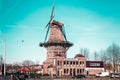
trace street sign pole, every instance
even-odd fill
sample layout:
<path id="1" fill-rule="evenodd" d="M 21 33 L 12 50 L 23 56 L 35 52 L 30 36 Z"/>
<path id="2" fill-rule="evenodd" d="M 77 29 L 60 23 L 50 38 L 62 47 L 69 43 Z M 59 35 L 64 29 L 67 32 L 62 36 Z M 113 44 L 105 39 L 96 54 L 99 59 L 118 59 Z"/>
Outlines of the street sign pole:
<path id="1" fill-rule="evenodd" d="M 5 44 L 4 45 L 5 49 L 4 58 L 4 76 L 6 76 L 6 38 L 5 40 Z"/>

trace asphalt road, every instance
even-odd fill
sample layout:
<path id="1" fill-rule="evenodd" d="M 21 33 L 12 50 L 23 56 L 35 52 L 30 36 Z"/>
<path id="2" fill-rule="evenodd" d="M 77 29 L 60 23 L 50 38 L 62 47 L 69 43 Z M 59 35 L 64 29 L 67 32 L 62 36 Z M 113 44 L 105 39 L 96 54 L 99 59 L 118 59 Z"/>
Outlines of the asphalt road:
<path id="1" fill-rule="evenodd" d="M 45 78 L 33 79 L 25 79 L 28 80 L 120 80 L 120 78 L 115 78 L 103 77 L 88 77 L 84 79 L 79 79 L 67 78 L 53 78 L 55 79 Z"/>

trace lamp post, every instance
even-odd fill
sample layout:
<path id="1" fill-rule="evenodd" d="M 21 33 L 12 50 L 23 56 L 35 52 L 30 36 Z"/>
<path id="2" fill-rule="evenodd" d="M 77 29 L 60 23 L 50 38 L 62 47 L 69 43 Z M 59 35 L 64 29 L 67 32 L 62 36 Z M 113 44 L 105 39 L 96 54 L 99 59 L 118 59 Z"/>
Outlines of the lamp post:
<path id="1" fill-rule="evenodd" d="M 60 70 L 60 79 L 62 80 L 62 67 Z"/>
<path id="2" fill-rule="evenodd" d="M 50 76 L 50 80 L 53 80 L 53 71 L 52 73 L 53 69 L 52 67 L 49 68 Z"/>
<path id="3" fill-rule="evenodd" d="M 4 76 L 6 76 L 6 40 L 5 38 L 4 49 L 5 47 L 4 58 Z"/>
<path id="4" fill-rule="evenodd" d="M 3 41 L 4 45 L 3 43 L 4 49 L 3 47 L 4 51 L 3 49 L 4 53 L 3 51 L 4 55 L 3 53 L 3 58 L 1 58 L 2 62 L 2 75 L 6 76 L 6 39 L 4 37 Z"/>

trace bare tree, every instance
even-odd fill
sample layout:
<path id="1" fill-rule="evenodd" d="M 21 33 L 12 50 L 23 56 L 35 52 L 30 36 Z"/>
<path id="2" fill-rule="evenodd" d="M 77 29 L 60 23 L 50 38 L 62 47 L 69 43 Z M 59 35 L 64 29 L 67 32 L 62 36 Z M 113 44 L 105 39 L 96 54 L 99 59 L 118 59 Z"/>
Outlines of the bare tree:
<path id="1" fill-rule="evenodd" d="M 26 60 L 22 62 L 22 65 L 25 67 L 29 67 L 35 64 L 34 63 L 32 60 Z"/>
<path id="2" fill-rule="evenodd" d="M 96 52 L 95 51 L 93 57 L 94 55 L 94 60 L 97 61 L 99 60 L 99 56 L 98 58 L 99 54 Z"/>
<path id="3" fill-rule="evenodd" d="M 108 47 L 107 49 L 107 53 L 109 60 L 111 63 L 113 68 L 113 72 L 118 72 L 118 70 L 117 66 L 120 62 L 120 47 L 116 44 L 113 43 L 113 44 Z"/>
<path id="4" fill-rule="evenodd" d="M 105 64 L 109 63 L 109 59 L 106 51 L 105 50 L 101 50 L 99 53 L 100 57 L 100 61 L 103 61 Z"/>
<path id="5" fill-rule="evenodd" d="M 107 54 L 106 50 L 101 50 L 99 53 L 100 57 L 99 55 L 100 59 L 100 61 L 103 61 L 104 63 L 104 67 L 105 71 L 108 70 L 109 72 L 112 68 L 112 66 L 109 60 L 109 58 Z"/>
<path id="6" fill-rule="evenodd" d="M 81 53 L 84 57 L 85 56 L 86 59 L 89 60 L 89 50 L 86 48 L 81 48 L 80 51 L 80 55 Z"/>
<path id="7" fill-rule="evenodd" d="M 112 69 L 112 65 L 108 63 L 103 65 L 105 66 L 104 67 L 105 71 L 106 71 L 106 70 L 110 72 Z"/>

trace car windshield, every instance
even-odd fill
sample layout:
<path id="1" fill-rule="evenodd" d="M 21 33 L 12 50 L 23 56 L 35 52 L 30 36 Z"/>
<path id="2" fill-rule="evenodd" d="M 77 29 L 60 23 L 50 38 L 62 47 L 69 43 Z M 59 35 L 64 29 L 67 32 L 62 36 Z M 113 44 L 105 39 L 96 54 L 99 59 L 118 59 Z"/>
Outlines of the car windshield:
<path id="1" fill-rule="evenodd" d="M 120 75 L 117 73 L 113 74 L 116 75 Z"/>

